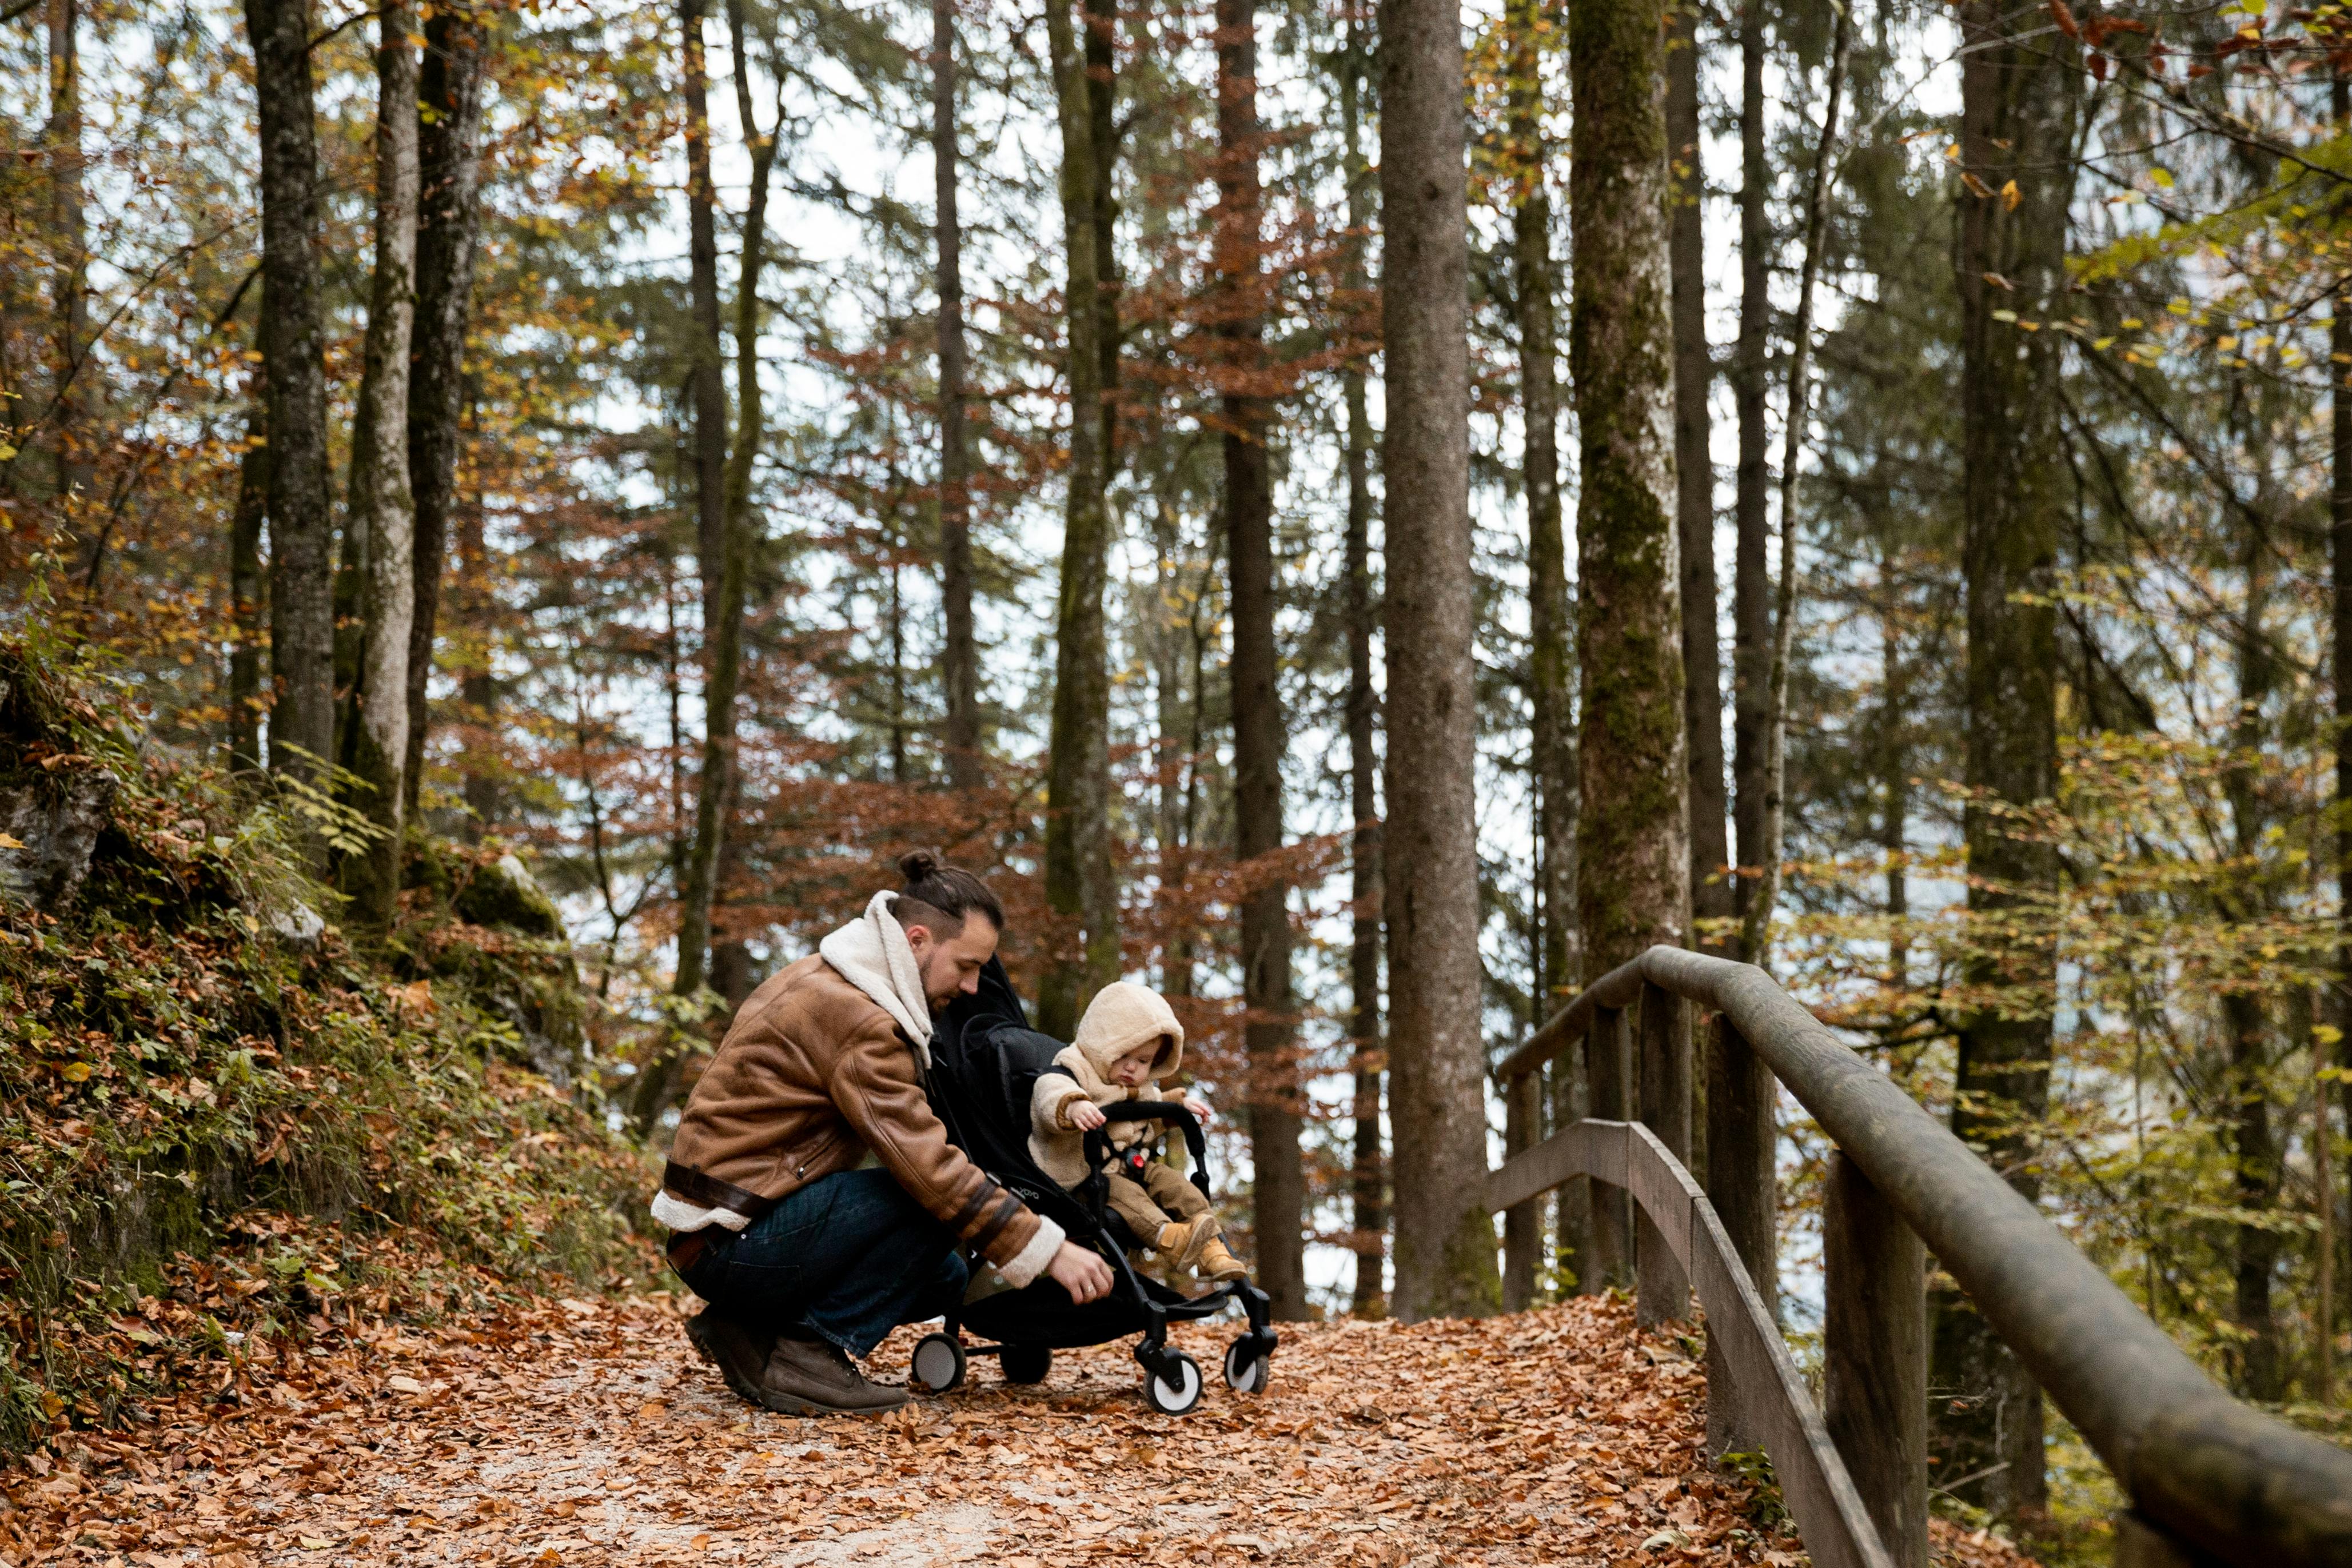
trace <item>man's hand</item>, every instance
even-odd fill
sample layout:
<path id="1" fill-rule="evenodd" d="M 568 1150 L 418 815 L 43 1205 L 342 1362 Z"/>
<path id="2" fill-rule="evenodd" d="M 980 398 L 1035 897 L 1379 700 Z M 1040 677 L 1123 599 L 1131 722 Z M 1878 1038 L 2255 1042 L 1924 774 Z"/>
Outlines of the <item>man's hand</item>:
<path id="1" fill-rule="evenodd" d="M 1107 1296 L 1113 1285 L 1113 1274 L 1108 1264 L 1093 1251 L 1065 1239 L 1046 1269 L 1049 1276 L 1063 1286 L 1075 1303 L 1082 1305 Z"/>
<path id="2" fill-rule="evenodd" d="M 1066 1113 L 1067 1119 L 1075 1128 L 1082 1132 L 1099 1128 L 1106 1124 L 1108 1119 L 1103 1110 L 1089 1100 L 1079 1098 L 1071 1103 Z"/>

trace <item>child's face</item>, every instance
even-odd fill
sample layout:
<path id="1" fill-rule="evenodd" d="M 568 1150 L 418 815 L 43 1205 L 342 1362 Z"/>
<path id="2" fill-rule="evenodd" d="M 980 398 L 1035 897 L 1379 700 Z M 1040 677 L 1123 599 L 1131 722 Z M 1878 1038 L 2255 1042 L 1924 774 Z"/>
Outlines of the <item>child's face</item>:
<path id="1" fill-rule="evenodd" d="M 1139 1047 L 1117 1059 L 1112 1065 L 1111 1076 L 1115 1082 L 1125 1088 L 1138 1088 L 1150 1078 L 1152 1069 L 1161 1051 L 1161 1042 L 1154 1040 Z"/>

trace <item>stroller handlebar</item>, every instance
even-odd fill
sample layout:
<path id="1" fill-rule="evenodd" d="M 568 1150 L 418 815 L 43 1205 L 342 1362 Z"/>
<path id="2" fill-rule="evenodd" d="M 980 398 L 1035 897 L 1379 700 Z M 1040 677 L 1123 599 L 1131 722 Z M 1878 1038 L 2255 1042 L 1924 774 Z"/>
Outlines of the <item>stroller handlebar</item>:
<path id="1" fill-rule="evenodd" d="M 1100 1107 L 1106 1116 L 1106 1127 L 1089 1130 L 1084 1134 L 1083 1149 L 1090 1173 L 1101 1173 L 1118 1159 L 1120 1153 L 1111 1147 L 1108 1135 L 1108 1124 L 1120 1122 L 1158 1121 L 1182 1130 L 1196 1173 L 1205 1166 L 1206 1140 L 1197 1119 L 1178 1101 L 1126 1101 Z"/>

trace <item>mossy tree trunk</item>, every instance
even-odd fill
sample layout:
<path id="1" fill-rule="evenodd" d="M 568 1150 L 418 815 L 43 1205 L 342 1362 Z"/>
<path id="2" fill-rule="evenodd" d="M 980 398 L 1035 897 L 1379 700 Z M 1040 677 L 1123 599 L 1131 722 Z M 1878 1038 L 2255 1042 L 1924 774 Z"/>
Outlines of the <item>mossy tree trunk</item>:
<path id="1" fill-rule="evenodd" d="M 954 0 L 932 0 L 932 89 L 940 440 L 940 543 L 944 642 L 942 666 L 946 712 L 943 737 L 950 779 L 960 789 L 974 789 L 983 782 L 977 645 L 973 616 L 973 567 L 971 535 L 970 455 L 966 424 L 968 366 L 961 261 L 961 232 L 958 204 L 959 157 Z"/>

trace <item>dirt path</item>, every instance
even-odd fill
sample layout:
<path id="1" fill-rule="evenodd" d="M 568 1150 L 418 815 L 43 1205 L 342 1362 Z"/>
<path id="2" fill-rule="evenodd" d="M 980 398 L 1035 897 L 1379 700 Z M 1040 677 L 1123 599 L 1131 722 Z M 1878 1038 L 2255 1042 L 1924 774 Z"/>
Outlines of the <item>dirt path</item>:
<path id="1" fill-rule="evenodd" d="M 233 1420 L 188 1420 L 80 1449 L 70 1467 L 8 1477 L 13 1512 L 0 1519 L 0 1561 L 161 1564 L 580 1563 L 877 1564 L 1280 1562 L 1340 1568 L 1433 1563 L 1800 1563 L 1789 1541 L 1759 1536 L 1751 1493 L 1700 1465 L 1704 1380 L 1677 1340 L 1635 1337 L 1623 1304 L 1590 1301 L 1478 1323 L 1327 1324 L 1288 1329 L 1265 1396 L 1233 1395 L 1213 1371 L 1233 1325 L 1199 1326 L 1178 1337 L 1209 1371 L 1210 1389 L 1192 1416 L 1163 1417 L 1144 1407 L 1125 1345 L 1061 1354 L 1045 1385 L 1010 1389 L 982 1362 L 965 1388 L 881 1420 L 801 1420 L 749 1409 L 691 1355 L 667 1301 L 552 1303 L 489 1334 L 375 1339 L 331 1354 L 281 1358 Z M 880 1375 L 902 1378 L 914 1333 L 904 1331 L 877 1358 Z"/>

